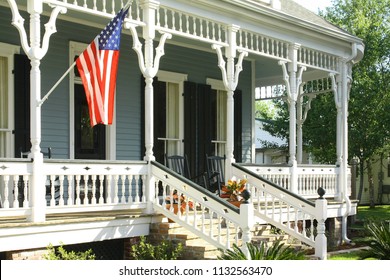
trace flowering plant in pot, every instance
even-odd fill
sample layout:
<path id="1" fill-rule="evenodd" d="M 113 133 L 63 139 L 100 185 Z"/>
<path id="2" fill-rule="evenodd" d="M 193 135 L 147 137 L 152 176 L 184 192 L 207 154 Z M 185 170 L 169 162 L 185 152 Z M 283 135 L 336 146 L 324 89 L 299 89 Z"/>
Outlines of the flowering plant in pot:
<path id="1" fill-rule="evenodd" d="M 177 190 L 175 190 L 171 196 L 167 196 L 165 201 L 166 203 L 166 208 L 169 210 L 171 207 L 171 203 L 174 210 L 174 212 L 176 215 L 178 211 L 180 208 L 181 213 L 184 213 L 186 209 L 187 203 L 189 207 L 189 209 L 193 209 L 193 207 L 194 205 L 192 201 L 189 201 L 182 193 L 180 196 L 177 194 Z M 171 198 L 172 197 L 172 204 L 171 202 Z"/>
<path id="2" fill-rule="evenodd" d="M 241 193 L 245 190 L 247 181 L 246 179 L 241 179 L 237 180 L 234 176 L 232 179 L 228 180 L 227 184 L 223 186 L 222 187 L 222 192 L 221 197 L 227 197 L 229 202 L 240 202 L 242 199 Z"/>

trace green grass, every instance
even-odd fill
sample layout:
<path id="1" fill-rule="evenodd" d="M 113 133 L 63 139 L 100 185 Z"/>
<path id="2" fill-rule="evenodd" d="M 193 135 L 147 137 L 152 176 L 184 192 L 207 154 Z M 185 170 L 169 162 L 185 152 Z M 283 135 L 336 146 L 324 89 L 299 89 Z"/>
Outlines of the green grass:
<path id="1" fill-rule="evenodd" d="M 390 205 L 378 205 L 371 209 L 369 206 L 359 206 L 358 209 L 356 217 L 358 221 L 365 221 L 369 219 L 386 220 L 390 220 Z"/>
<path id="2" fill-rule="evenodd" d="M 328 260 L 359 260 L 359 253 L 356 251 L 348 253 L 343 253 L 332 255 L 328 257 Z"/>
<path id="3" fill-rule="evenodd" d="M 353 224 L 352 227 L 359 228 L 363 229 L 363 223 L 365 222 L 369 220 L 390 221 L 390 205 L 378 205 L 373 208 L 368 207 L 370 206 L 359 206 L 357 211 L 356 220 L 362 223 Z M 335 254 L 328 257 L 328 260 L 361 260 L 360 256 L 362 252 L 361 250 L 354 251 L 345 253 Z M 360 244 L 367 244 L 367 241 L 371 238 L 368 236 L 357 236 L 351 239 L 353 243 Z M 370 260 L 374 260 L 371 257 Z"/>

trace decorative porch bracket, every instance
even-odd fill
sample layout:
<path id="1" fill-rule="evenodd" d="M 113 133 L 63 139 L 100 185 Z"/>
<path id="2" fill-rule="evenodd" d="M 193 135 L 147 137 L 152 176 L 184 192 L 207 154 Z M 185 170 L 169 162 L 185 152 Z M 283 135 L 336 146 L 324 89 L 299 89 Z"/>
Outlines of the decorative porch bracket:
<path id="1" fill-rule="evenodd" d="M 225 170 L 226 178 L 231 178 L 232 175 L 231 164 L 235 162 L 234 155 L 234 100 L 233 96 L 239 81 L 239 74 L 243 69 L 242 64 L 243 60 L 248 54 L 246 51 L 238 50 L 236 44 L 236 37 L 239 26 L 232 25 L 228 27 L 229 46 L 226 49 L 227 64 L 225 61 L 222 54 L 221 45 L 213 44 L 211 48 L 216 51 L 218 59 L 218 66 L 221 70 L 223 83 L 227 93 L 227 113 L 226 128 L 226 149 L 225 153 L 226 155 Z M 236 52 L 239 52 L 237 63 L 235 64 Z"/>
<path id="2" fill-rule="evenodd" d="M 291 187 L 290 191 L 297 194 L 298 188 L 297 159 L 296 160 L 297 141 L 297 109 L 296 107 L 299 94 L 298 93 L 300 86 L 301 88 L 303 71 L 307 70 L 305 66 L 300 66 L 298 72 L 298 64 L 297 62 L 298 50 L 301 46 L 298 44 L 290 44 L 290 62 L 284 61 L 279 61 L 279 63 L 282 67 L 283 75 L 283 79 L 285 83 L 286 87 L 287 95 L 287 100 L 289 107 L 290 124 L 289 127 L 289 154 L 290 156 L 289 163 L 291 166 Z"/>
<path id="3" fill-rule="evenodd" d="M 22 48 L 29 58 L 31 62 L 30 81 L 30 114 L 31 156 L 34 160 L 32 163 L 31 193 L 32 209 L 30 220 L 34 222 L 40 222 L 45 221 L 45 208 L 46 204 L 45 197 L 45 188 L 41 188 L 44 184 L 42 169 L 43 157 L 40 147 L 41 139 L 41 108 L 40 104 L 41 98 L 41 73 L 39 68 L 41 59 L 45 56 L 48 50 L 51 35 L 57 31 L 55 23 L 59 13 L 66 13 L 67 9 L 63 7 L 54 6 L 49 21 L 45 25 L 45 34 L 44 34 L 41 48 L 41 23 L 40 16 L 43 11 L 43 0 L 27 0 L 27 10 L 30 15 L 30 47 L 28 44 L 27 33 L 24 27 L 24 20 L 20 14 L 15 0 L 7 0 L 12 12 L 12 24 L 16 27 L 19 32 L 21 41 Z"/>
<path id="4" fill-rule="evenodd" d="M 299 93 L 297 101 L 297 163 L 300 164 L 302 163 L 303 153 L 303 134 L 302 129 L 303 125 L 307 118 L 307 117 L 309 110 L 310 112 L 312 100 L 316 98 L 316 95 L 310 95 L 308 100 L 306 104 L 303 104 L 303 92 L 302 85 L 299 90 Z"/>

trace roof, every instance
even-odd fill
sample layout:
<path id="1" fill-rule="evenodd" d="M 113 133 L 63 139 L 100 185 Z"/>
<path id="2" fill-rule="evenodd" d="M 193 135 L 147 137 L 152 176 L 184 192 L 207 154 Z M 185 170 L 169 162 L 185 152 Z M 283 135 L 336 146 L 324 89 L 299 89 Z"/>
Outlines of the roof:
<path id="1" fill-rule="evenodd" d="M 346 32 L 346 31 L 327 21 L 322 17 L 292 0 L 280 0 L 281 4 L 281 12 L 283 12 L 290 15 L 305 21 L 329 28 L 335 30 L 339 31 Z"/>

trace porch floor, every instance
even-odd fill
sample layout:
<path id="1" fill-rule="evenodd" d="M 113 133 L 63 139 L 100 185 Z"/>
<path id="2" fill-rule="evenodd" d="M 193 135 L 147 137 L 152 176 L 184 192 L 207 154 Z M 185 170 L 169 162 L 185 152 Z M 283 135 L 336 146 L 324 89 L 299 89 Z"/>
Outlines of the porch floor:
<path id="1" fill-rule="evenodd" d="M 58 214 L 50 214 L 46 215 L 46 222 L 32 222 L 28 221 L 25 217 L 18 216 L 12 217 L 0 217 L 0 228 L 9 228 L 22 227 L 37 226 L 54 225 L 76 223 L 82 223 L 96 221 L 110 221 L 114 220 L 123 219 L 143 217 L 152 216 L 149 214 L 144 214 L 139 210 L 115 210 L 111 211 L 89 212 Z"/>

